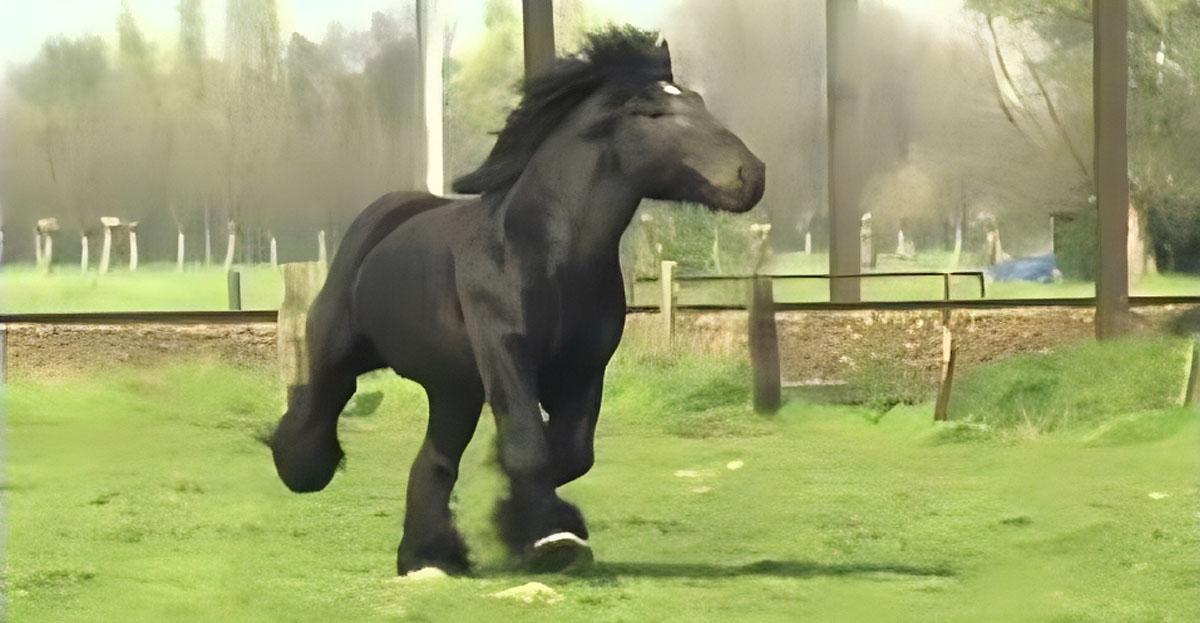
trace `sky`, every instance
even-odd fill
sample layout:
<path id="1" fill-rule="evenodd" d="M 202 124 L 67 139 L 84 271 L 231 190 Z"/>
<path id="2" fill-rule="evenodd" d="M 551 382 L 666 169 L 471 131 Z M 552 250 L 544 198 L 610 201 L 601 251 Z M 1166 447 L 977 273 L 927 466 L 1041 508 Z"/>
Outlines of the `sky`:
<path id="1" fill-rule="evenodd" d="M 26 63 L 36 55 L 43 41 L 56 34 L 77 37 L 86 33 L 98 34 L 109 40 L 115 40 L 116 22 L 123 0 L 0 0 L 0 72 L 5 72 L 10 65 Z M 349 30 L 366 30 L 373 11 L 398 12 L 408 3 L 395 0 L 279 0 L 282 33 L 286 36 L 295 31 L 316 42 L 323 37 L 329 22 L 337 20 Z M 159 44 L 160 51 L 172 49 L 177 34 L 178 0 L 126 0 L 143 32 Z M 657 27 L 681 0 L 590 0 L 589 5 L 604 18 L 628 22 L 644 27 Z M 482 31 L 482 0 L 440 0 L 448 15 L 457 16 L 456 45 L 468 48 Z M 961 0 L 863 0 L 893 5 L 915 18 L 938 22 L 953 19 L 961 10 Z M 204 0 L 209 53 L 219 57 L 223 50 L 224 0 Z"/>

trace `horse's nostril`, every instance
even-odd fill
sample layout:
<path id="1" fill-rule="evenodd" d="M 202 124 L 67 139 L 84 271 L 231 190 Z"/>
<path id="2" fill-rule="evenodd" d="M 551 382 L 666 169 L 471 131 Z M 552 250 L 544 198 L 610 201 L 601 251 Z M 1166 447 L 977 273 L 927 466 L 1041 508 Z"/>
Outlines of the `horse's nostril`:
<path id="1" fill-rule="evenodd" d="M 744 173 L 744 166 L 739 166 L 738 171 L 738 181 L 744 184 L 746 180 Z"/>

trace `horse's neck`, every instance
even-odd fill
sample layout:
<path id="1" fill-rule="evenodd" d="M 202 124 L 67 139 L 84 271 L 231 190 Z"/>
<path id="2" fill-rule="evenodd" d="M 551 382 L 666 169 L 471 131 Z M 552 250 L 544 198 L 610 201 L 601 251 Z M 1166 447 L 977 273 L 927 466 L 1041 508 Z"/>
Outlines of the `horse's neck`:
<path id="1" fill-rule="evenodd" d="M 520 242 L 542 245 L 550 258 L 590 259 L 611 256 L 615 257 L 621 236 L 628 225 L 640 201 L 639 193 L 618 176 L 615 165 L 597 146 L 579 141 L 564 141 L 556 145 L 547 145 L 536 154 L 519 180 L 507 194 L 501 206 L 504 230 L 508 232 L 518 229 L 541 239 Z"/>

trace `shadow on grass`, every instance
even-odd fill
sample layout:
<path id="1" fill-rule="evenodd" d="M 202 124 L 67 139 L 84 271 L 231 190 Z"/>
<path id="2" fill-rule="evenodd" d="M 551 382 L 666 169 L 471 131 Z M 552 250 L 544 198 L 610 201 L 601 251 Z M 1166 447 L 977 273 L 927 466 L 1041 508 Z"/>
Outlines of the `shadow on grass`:
<path id="1" fill-rule="evenodd" d="M 613 577 L 626 576 L 660 578 L 723 578 L 747 576 L 765 576 L 799 578 L 883 575 L 900 575 L 918 577 L 954 577 L 954 570 L 944 566 L 920 566 L 895 563 L 857 563 L 825 564 L 809 561 L 763 560 L 743 565 L 722 565 L 695 563 L 646 562 L 597 562 L 587 569 L 578 571 L 578 575 L 584 577 Z"/>
<path id="2" fill-rule="evenodd" d="M 699 563 L 597 561 L 585 568 L 568 570 L 564 574 L 583 580 L 610 582 L 623 577 L 702 579 L 718 579 L 756 576 L 801 579 L 825 577 L 848 577 L 857 576 L 863 579 L 888 580 L 898 576 L 910 578 L 951 578 L 958 575 L 953 569 L 945 565 L 926 566 L 897 563 L 848 563 L 826 564 L 810 561 L 782 560 L 762 560 L 744 565 L 726 565 Z M 529 572 L 518 567 L 498 569 L 481 570 L 483 576 L 525 575 Z"/>

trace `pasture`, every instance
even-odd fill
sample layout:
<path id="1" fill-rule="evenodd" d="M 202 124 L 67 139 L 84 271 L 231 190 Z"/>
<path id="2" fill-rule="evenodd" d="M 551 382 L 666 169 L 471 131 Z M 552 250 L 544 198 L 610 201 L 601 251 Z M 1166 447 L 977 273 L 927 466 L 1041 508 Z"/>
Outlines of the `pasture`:
<path id="1" fill-rule="evenodd" d="M 30 378 L 15 370 L 6 394 L 7 609 L 13 621 L 769 621 L 826 620 L 957 621 L 1193 621 L 1200 618 L 1200 499 L 1200 419 L 1196 411 L 1172 407 L 1179 379 L 1120 379 L 1159 360 L 1178 367 L 1184 346 L 1179 340 L 1087 348 L 980 369 L 962 380 L 960 420 L 934 425 L 930 405 L 901 406 L 888 411 L 790 401 L 778 416 L 764 420 L 749 409 L 747 364 L 736 359 L 622 347 L 611 367 L 594 471 L 563 493 L 588 513 L 597 562 L 575 573 L 533 576 L 509 565 L 489 526 L 490 505 L 501 492 L 491 449 L 492 423 L 486 416 L 466 457 L 454 504 L 476 564 L 472 577 L 426 580 L 393 577 L 407 470 L 423 432 L 425 403 L 417 386 L 388 375 L 364 377 L 359 393 L 385 392 L 376 411 L 353 405 L 339 426 L 349 462 L 324 493 L 291 495 L 275 477 L 267 448 L 256 439 L 282 412 L 275 370 L 188 358 L 160 367 L 113 366 L 94 372 Z M 1076 368 L 1080 358 L 1112 362 L 1029 389 L 1022 371 Z M 555 596 L 525 602 L 492 595 L 535 580 L 549 586 Z M 1092 416 L 1070 420 L 1021 418 L 1040 409 L 1052 414 L 1076 409 Z M 994 403 L 1015 392 L 1025 400 L 1020 409 Z"/>
<path id="2" fill-rule="evenodd" d="M 74 266 L 59 266 L 48 276 L 30 266 L 8 266 L 0 270 L 0 313 L 113 311 L 186 311 L 227 309 L 227 280 L 222 268 L 190 265 L 181 273 L 171 264 L 147 264 L 134 273 L 120 269 L 100 278 L 95 271 L 82 275 Z M 942 298 L 942 277 L 871 278 L 862 281 L 863 301 L 929 300 Z M 268 265 L 236 266 L 241 275 L 243 309 L 277 309 L 283 298 L 282 273 Z M 1045 284 L 1021 282 L 988 283 L 988 298 L 1028 298 L 1089 297 L 1095 295 L 1092 282 L 1067 282 Z M 678 304 L 716 303 L 743 304 L 747 295 L 744 282 L 695 281 L 679 283 Z M 1190 295 L 1200 292 L 1200 276 L 1168 273 L 1146 277 L 1131 289 L 1131 295 Z M 781 302 L 812 302 L 829 300 L 829 287 L 824 280 L 776 278 L 775 299 Z M 949 254 L 929 253 L 910 261 L 882 255 L 878 272 L 951 271 Z M 827 272 L 827 255 L 783 254 L 770 267 L 774 273 L 821 274 Z M 639 281 L 633 302 L 639 305 L 657 305 L 662 294 L 657 281 Z M 979 298 L 978 281 L 973 277 L 953 277 L 951 297 L 965 299 Z"/>

